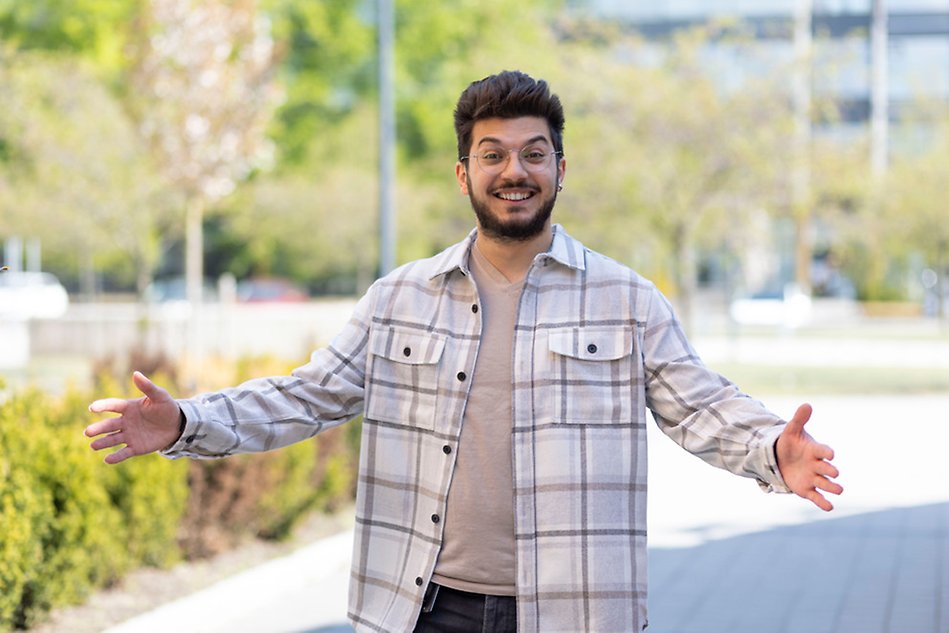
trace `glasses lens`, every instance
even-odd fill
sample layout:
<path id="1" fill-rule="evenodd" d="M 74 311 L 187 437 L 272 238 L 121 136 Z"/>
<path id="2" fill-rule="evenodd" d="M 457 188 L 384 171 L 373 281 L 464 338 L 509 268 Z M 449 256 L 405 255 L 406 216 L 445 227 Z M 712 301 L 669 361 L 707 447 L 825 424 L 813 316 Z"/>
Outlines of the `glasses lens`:
<path id="1" fill-rule="evenodd" d="M 481 151 L 476 157 L 483 171 L 494 174 L 502 172 L 506 165 L 511 152 L 502 148 Z M 536 148 L 523 148 L 517 154 L 524 169 L 531 172 L 537 172 L 543 170 L 548 163 L 549 157 L 555 153 Z"/>
<path id="2" fill-rule="evenodd" d="M 546 164 L 548 156 L 550 156 L 550 152 L 545 152 L 539 149 L 534 148 L 530 149 L 523 149 L 519 154 L 522 164 L 524 164 L 526 169 L 537 169 L 541 168 Z"/>
<path id="3" fill-rule="evenodd" d="M 500 171 L 507 162 L 508 152 L 503 149 L 491 149 L 484 151 L 477 155 L 479 163 L 483 168 L 489 171 Z"/>

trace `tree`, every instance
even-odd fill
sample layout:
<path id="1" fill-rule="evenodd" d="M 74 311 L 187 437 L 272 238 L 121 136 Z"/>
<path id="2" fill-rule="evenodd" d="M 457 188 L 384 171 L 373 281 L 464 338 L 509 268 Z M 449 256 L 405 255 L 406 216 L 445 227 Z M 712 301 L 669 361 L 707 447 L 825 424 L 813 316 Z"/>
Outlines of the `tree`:
<path id="1" fill-rule="evenodd" d="M 159 167 L 185 199 L 187 294 L 192 307 L 189 349 L 197 353 L 197 315 L 202 298 L 203 262 L 203 219 L 206 208 L 234 191 L 237 183 L 271 161 L 273 149 L 264 135 L 278 95 L 272 79 L 278 59 L 267 21 L 258 13 L 255 0 L 150 0 L 139 19 L 138 37 L 132 42 L 133 60 L 131 83 L 134 90 L 130 102 L 142 135 L 148 142 Z"/>
<path id="2" fill-rule="evenodd" d="M 270 125 L 269 133 L 277 149 L 275 172 L 308 170 L 311 160 L 319 161 L 320 156 L 312 153 L 312 142 L 324 134 L 328 128 L 341 123 L 373 94 L 375 86 L 374 61 L 375 37 L 373 25 L 366 19 L 363 0 L 321 0 L 317 2 L 302 2 L 298 0 L 261 0 L 260 8 L 272 21 L 273 36 L 282 52 L 279 77 L 285 89 L 285 97 Z"/>
<path id="3" fill-rule="evenodd" d="M 722 37 L 712 28 L 680 33 L 663 49 L 605 32 L 606 50 L 568 49 L 563 55 L 570 60 L 570 75 L 560 89 L 574 101 L 567 155 L 569 170 L 563 197 L 582 219 L 580 225 L 601 236 L 588 242 L 605 242 L 607 251 L 627 261 L 646 259 L 633 249 L 651 250 L 652 266 L 658 271 L 668 269 L 685 326 L 691 327 L 693 320 L 692 302 L 697 280 L 697 249 L 702 246 L 716 247 L 741 242 L 750 214 L 761 209 L 776 208 L 787 186 L 781 186 L 783 146 L 790 128 L 790 115 L 783 89 L 762 77 L 745 77 L 738 86 L 725 86 L 705 55 L 712 38 Z M 716 41 L 715 46 L 732 46 L 735 54 L 748 54 L 741 39 L 730 43 Z"/>
<path id="4" fill-rule="evenodd" d="M 0 225 L 0 234 L 39 237 L 54 260 L 59 260 L 61 269 L 81 269 L 85 293 L 93 293 L 92 271 L 109 263 L 114 268 L 136 271 L 132 279 L 143 291 L 159 256 L 159 235 L 168 229 L 172 201 L 121 106 L 85 63 L 45 54 L 19 52 L 0 58 L 0 146 L 0 211 L 5 219 Z"/>
<path id="5" fill-rule="evenodd" d="M 28 51 L 55 51 L 65 56 L 80 56 L 93 63 L 96 68 L 108 70 L 111 79 L 124 65 L 123 48 L 130 18 L 140 0 L 112 0 L 105 2 L 98 0 L 33 0 L 26 2 L 19 0 L 0 0 L 0 40 L 15 50 Z"/>
<path id="6" fill-rule="evenodd" d="M 949 208 L 946 201 L 946 184 L 949 180 L 949 115 L 941 112 L 936 119 L 925 122 L 930 132 L 929 141 L 921 146 L 917 154 L 900 156 L 895 160 L 885 180 L 882 205 L 892 243 L 892 257 L 905 257 L 911 254 L 918 254 L 929 268 L 938 273 L 935 288 L 938 316 L 945 319 L 946 289 L 946 278 L 949 273 Z"/>

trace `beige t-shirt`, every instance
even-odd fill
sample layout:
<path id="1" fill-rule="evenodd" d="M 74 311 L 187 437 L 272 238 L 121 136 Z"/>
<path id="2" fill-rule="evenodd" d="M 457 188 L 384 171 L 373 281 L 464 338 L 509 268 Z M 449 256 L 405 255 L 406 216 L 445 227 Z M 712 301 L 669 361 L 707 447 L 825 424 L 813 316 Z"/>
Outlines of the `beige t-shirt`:
<path id="1" fill-rule="evenodd" d="M 470 269 L 479 292 L 482 323 L 481 339 L 464 417 L 455 468 L 448 495 L 444 520 L 443 543 L 433 575 L 434 582 L 459 590 L 494 595 L 515 595 L 515 555 L 512 459 L 512 344 L 518 304 L 524 282 L 510 283 L 474 246 L 471 250 Z"/>

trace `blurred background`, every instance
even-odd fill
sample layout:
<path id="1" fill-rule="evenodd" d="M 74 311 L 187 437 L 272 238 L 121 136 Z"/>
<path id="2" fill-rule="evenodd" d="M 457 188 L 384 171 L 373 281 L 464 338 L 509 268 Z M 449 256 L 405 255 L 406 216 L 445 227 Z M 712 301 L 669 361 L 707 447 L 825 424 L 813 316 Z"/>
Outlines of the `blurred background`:
<path id="1" fill-rule="evenodd" d="M 328 325 L 299 330 L 260 319 L 276 313 L 301 324 L 313 319 L 311 298 L 356 296 L 392 265 L 436 253 L 469 231 L 472 217 L 451 176 L 457 154 L 450 116 L 456 97 L 470 81 L 507 67 L 548 79 L 566 103 L 569 180 L 556 216 L 577 238 L 658 281 L 692 332 L 715 325 L 796 328 L 859 315 L 942 320 L 946 314 L 949 229 L 944 208 L 949 156 L 949 10 L 944 0 L 727 2 L 666 1 L 644 5 L 598 0 L 526 0 L 515 7 L 493 2 L 429 3 L 358 0 L 154 1 L 0 2 L 0 245 L 8 271 L 0 280 L 1 366 L 20 370 L 37 355 L 122 356 L 134 345 L 182 359 L 272 351 L 305 359 L 304 344 L 326 339 Z M 261 334 L 279 329 L 286 341 L 280 344 Z"/>
<path id="2" fill-rule="evenodd" d="M 704 359 L 753 394 L 773 396 L 786 417 L 801 397 L 816 398 L 841 417 L 857 408 L 877 433 L 897 422 L 894 411 L 914 411 L 912 421 L 939 439 L 949 384 L 949 0 L 665 0 L 643 3 L 604 0 L 426 1 L 417 0 L 0 0 L 0 264 L 0 444 L 0 473 L 30 441 L 22 426 L 81 429 L 88 399 L 127 390 L 129 369 L 152 372 L 179 397 L 299 365 L 342 326 L 361 292 L 393 265 L 433 254 L 462 238 L 474 224 L 468 201 L 458 193 L 453 171 L 457 154 L 451 114 L 458 95 L 470 82 L 503 69 L 518 69 L 548 80 L 565 105 L 568 175 L 554 218 L 579 240 L 652 278 L 672 300 Z M 1 580 L 0 625 L 28 625 L 53 606 L 82 598 L 17 568 L 62 578 L 67 567 L 92 587 L 113 582 L 130 567 L 211 555 L 240 532 L 280 538 L 309 510 L 338 508 L 350 495 L 359 428 L 280 461 L 240 462 L 235 466 L 146 466 L 102 479 L 102 499 L 113 499 L 117 529 L 139 530 L 157 502 L 174 518 L 152 535 L 156 549 L 95 563 L 49 553 L 91 547 L 57 497 L 79 468 L 100 482 L 97 460 L 77 437 L 75 465 L 0 484 L 15 500 L 0 508 L 0 534 L 25 529 L 21 546 L 8 539 Z M 877 459 L 896 439 L 880 433 L 850 465 L 867 477 L 850 510 L 947 500 L 937 473 L 923 491 L 882 481 Z M 710 523 L 721 508 L 713 503 L 704 516 L 665 513 L 658 543 L 695 543 L 695 521 Z M 152 479 L 178 482 L 179 492 L 132 507 L 120 504 L 121 491 Z M 860 427 L 823 427 L 828 437 L 851 442 Z M 60 491 L 38 501 L 22 491 L 33 485 Z M 659 485 L 675 488 L 678 466 L 669 466 Z M 77 515 L 102 523 L 91 500 Z"/>

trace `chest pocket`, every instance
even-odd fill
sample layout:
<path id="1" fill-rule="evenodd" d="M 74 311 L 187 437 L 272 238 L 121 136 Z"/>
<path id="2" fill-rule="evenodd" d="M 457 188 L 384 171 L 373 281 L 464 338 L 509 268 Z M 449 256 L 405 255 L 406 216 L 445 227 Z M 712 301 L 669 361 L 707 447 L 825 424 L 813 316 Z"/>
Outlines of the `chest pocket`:
<path id="1" fill-rule="evenodd" d="M 549 330 L 547 348 L 545 352 L 545 386 L 551 397 L 545 400 L 546 416 L 551 422 L 573 424 L 584 423 L 615 424 L 631 423 L 635 418 L 636 407 L 639 400 L 637 381 L 642 382 L 634 354 L 634 333 L 631 327 L 612 326 L 608 327 L 574 327 Z"/>
<path id="2" fill-rule="evenodd" d="M 438 364 L 443 354 L 446 342 L 445 336 L 427 332 L 392 326 L 375 329 L 370 333 L 369 344 L 370 363 L 368 370 L 366 416 L 371 419 L 434 429 L 438 388 Z"/>

